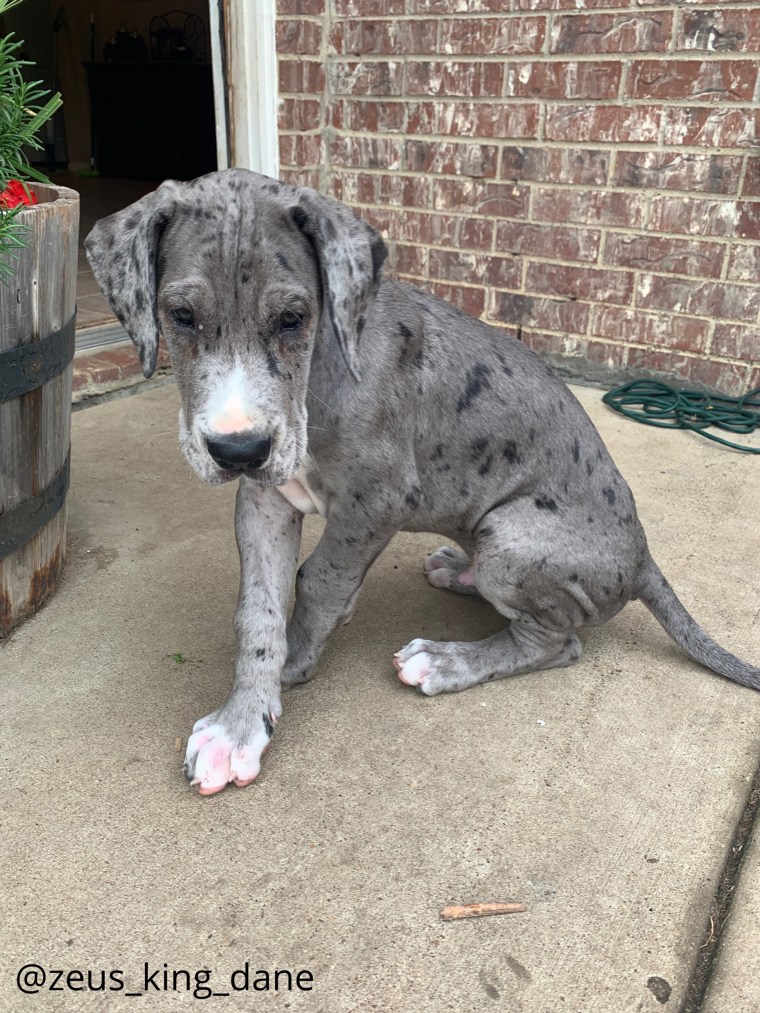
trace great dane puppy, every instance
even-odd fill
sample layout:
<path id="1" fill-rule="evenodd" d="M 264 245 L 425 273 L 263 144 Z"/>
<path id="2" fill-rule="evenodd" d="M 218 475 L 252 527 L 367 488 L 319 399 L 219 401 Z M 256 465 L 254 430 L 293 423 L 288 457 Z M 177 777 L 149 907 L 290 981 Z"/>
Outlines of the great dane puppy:
<path id="1" fill-rule="evenodd" d="M 638 597 L 691 658 L 738 683 L 760 690 L 760 671 L 717 646 L 689 615 L 652 559 L 629 489 L 584 410 L 556 374 L 518 341 L 416 288 L 382 278 L 385 245 L 378 233 L 339 202 L 242 170 L 227 170 L 186 183 L 167 181 L 132 206 L 99 222 L 86 239 L 88 258 L 101 288 L 138 349 L 146 377 L 154 371 L 159 333 L 166 337 L 181 397 L 180 445 L 195 472 L 209 484 L 238 481 L 235 525 L 241 563 L 241 586 L 235 621 L 238 649 L 232 692 L 218 709 L 196 723 L 187 747 L 185 773 L 202 795 L 254 781 L 282 710 L 280 690 L 312 678 L 330 633 L 349 618 L 368 568 L 397 531 L 438 531 L 460 547 L 443 547 L 423 561 L 431 585 L 485 598 L 507 619 L 503 631 L 479 643 L 411 641 L 393 657 L 400 680 L 428 695 L 458 690 L 517 673 L 568 665 L 581 656 L 580 627 L 604 623 Z M 326 518 L 325 530 L 315 551 L 296 573 L 302 516 L 312 511 Z M 286 613 L 294 579 L 297 599 L 289 624 Z"/>

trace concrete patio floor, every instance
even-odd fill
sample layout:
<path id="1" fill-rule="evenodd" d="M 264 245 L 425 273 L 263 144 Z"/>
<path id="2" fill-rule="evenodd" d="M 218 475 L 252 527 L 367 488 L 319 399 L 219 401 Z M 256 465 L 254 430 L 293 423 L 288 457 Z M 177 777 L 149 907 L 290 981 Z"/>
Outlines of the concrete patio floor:
<path id="1" fill-rule="evenodd" d="M 352 623 L 335 635 L 314 682 L 285 695 L 285 710 L 258 784 L 207 799 L 196 796 L 181 775 L 182 751 L 193 721 L 222 702 L 231 681 L 237 561 L 231 517 L 235 489 L 206 487 L 190 473 L 176 445 L 177 393 L 170 384 L 74 414 L 68 562 L 63 583 L 48 605 L 10 637 L 0 652 L 2 867 L 1 1011 L 163 1009 L 194 1006 L 192 992 L 163 990 L 165 972 L 210 970 L 218 1010 L 256 1009 L 264 994 L 230 989 L 232 971 L 283 968 L 311 971 L 314 989 L 269 995 L 277 1009 L 325 1011 L 475 1011 L 607 1013 L 678 1008 L 688 987 L 713 897 L 760 758 L 760 696 L 700 669 L 676 649 L 644 607 L 635 602 L 605 627 L 583 632 L 584 655 L 576 665 L 429 699 L 398 683 L 390 655 L 411 638 L 475 639 L 498 630 L 501 621 L 487 604 L 429 588 L 421 573 L 421 556 L 442 543 L 435 535 L 399 535 L 370 572 Z M 693 614 L 727 647 L 760 662 L 760 475 L 757 459 L 720 448 L 696 437 L 638 426 L 602 407 L 599 390 L 576 388 L 633 489 L 654 555 Z M 703 1009 L 715 1013 L 750 1013 L 760 1008 L 758 840 L 736 888 L 735 921 L 729 921 Z M 93 972 L 121 971 L 122 990 L 86 993 L 75 974 L 72 988 L 24 997 L 15 986 L 16 971 L 30 962 L 51 970 Z M 527 913 L 443 924 L 438 913 L 449 902 L 522 900 Z M 316 544 L 321 522 L 307 519 L 304 549 Z M 125 994 L 146 990 L 144 1007 Z"/>

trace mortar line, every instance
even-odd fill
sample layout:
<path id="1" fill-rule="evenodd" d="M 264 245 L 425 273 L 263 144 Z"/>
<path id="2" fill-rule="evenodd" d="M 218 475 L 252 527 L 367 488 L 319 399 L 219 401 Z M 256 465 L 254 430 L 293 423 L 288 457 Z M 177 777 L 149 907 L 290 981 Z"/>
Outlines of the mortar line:
<path id="1" fill-rule="evenodd" d="M 705 925 L 700 944 L 689 978 L 679 1013 L 706 1013 L 704 1004 L 721 949 L 722 930 L 731 910 L 734 897 L 741 882 L 741 871 L 751 838 L 760 822 L 760 761 L 752 779 L 747 797 L 732 837 L 728 853 L 714 894 L 710 902 Z"/>

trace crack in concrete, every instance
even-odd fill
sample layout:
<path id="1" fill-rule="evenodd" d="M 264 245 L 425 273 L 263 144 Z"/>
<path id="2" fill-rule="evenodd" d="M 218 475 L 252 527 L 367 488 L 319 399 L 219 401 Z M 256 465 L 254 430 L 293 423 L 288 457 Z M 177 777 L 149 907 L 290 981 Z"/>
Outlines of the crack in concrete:
<path id="1" fill-rule="evenodd" d="M 695 962 L 692 969 L 679 1013 L 700 1013 L 712 978 L 713 971 L 721 949 L 721 933 L 730 914 L 736 890 L 739 884 L 742 865 L 749 841 L 760 812 L 760 762 L 752 780 L 747 798 L 735 830 L 717 887 L 709 908 L 707 921 Z"/>

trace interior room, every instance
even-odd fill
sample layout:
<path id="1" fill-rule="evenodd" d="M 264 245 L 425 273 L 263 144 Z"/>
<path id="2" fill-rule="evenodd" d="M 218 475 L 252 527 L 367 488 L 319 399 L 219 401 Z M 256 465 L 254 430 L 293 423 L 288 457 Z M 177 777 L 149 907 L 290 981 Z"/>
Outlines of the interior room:
<path id="1" fill-rule="evenodd" d="M 216 169 L 214 112 L 207 0 L 183 0 L 182 9 L 173 8 L 171 0 L 29 0 L 5 13 L 0 29 L 24 39 L 24 55 L 35 63 L 34 74 L 51 92 L 60 91 L 64 104 L 47 127 L 42 151 L 35 153 L 35 164 L 55 182 L 77 190 L 81 197 L 78 286 L 78 346 L 90 343 L 86 331 L 110 325 L 114 319 L 91 274 L 84 255 L 83 240 L 96 220 L 129 204 L 166 178 L 189 179 Z"/>

